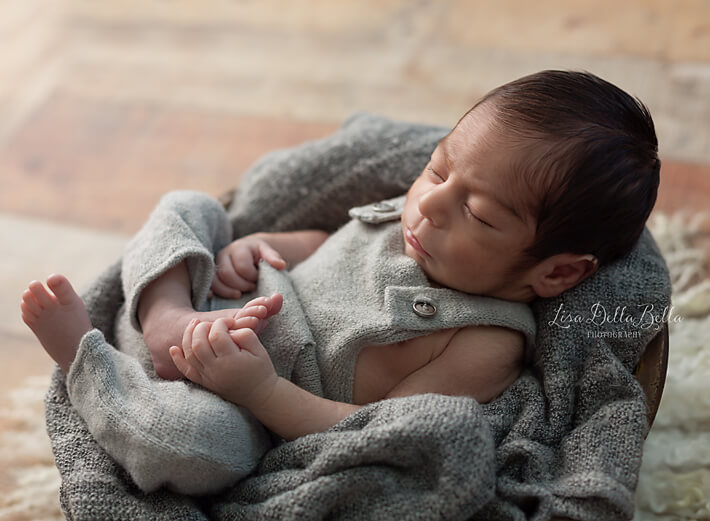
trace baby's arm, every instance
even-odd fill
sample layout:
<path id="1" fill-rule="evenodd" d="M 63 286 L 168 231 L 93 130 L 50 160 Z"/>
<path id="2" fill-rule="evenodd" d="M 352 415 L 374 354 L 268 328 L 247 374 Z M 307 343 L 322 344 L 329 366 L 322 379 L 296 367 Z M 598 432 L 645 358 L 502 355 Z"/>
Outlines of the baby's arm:
<path id="1" fill-rule="evenodd" d="M 267 352 L 252 329 L 231 330 L 235 327 L 234 319 L 219 319 L 213 323 L 194 321 L 186 328 L 182 348 L 174 346 L 169 349 L 176 367 L 190 380 L 209 389 L 229 401 L 245 407 L 265 426 L 283 438 L 291 440 L 309 433 L 324 431 L 359 409 L 362 406 L 329 400 L 316 396 L 277 375 Z"/>
<path id="2" fill-rule="evenodd" d="M 216 261 L 216 271 L 211 290 L 220 297 L 238 299 L 243 293 L 255 290 L 255 283 L 258 277 L 258 262 L 263 259 L 275 268 L 280 270 L 287 267 L 292 267 L 310 256 L 328 237 L 328 233 L 317 230 L 302 230 L 293 232 L 271 233 L 257 233 L 235 240 L 217 254 Z"/>
<path id="3" fill-rule="evenodd" d="M 363 406 L 330 400 L 316 396 L 277 375 L 267 351 L 251 329 L 235 329 L 233 319 L 219 319 L 213 323 L 192 321 L 185 332 L 182 348 L 176 346 L 170 347 L 170 354 L 176 366 L 188 379 L 211 390 L 227 400 L 245 407 L 266 427 L 288 441 L 307 434 L 326 430 Z M 490 326 L 466 327 L 454 334 L 445 350 L 435 359 L 403 380 L 385 398 L 431 393 L 472 396 L 482 403 L 488 402 L 506 389 L 520 374 L 524 342 L 520 333 L 500 327 Z"/>
<path id="4" fill-rule="evenodd" d="M 386 394 L 385 398 L 391 398 L 426 393 L 437 393 L 455 396 L 464 395 L 473 397 L 480 403 L 487 403 L 500 394 L 517 379 L 522 371 L 525 342 L 523 335 L 519 332 L 507 328 L 495 326 L 470 326 L 461 329 L 454 334 L 441 354 L 419 369 L 412 373 Z"/>

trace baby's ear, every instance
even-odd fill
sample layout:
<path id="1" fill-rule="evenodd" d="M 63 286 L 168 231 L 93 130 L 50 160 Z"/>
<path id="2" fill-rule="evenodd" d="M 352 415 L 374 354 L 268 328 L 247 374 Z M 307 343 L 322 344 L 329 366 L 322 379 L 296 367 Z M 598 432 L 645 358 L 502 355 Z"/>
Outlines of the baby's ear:
<path id="1" fill-rule="evenodd" d="M 539 297 L 548 298 L 557 296 L 580 283 L 595 272 L 598 266 L 598 261 L 594 255 L 588 254 L 579 254 L 563 253 L 551 256 L 540 263 L 535 267 L 532 285 L 534 291 Z"/>

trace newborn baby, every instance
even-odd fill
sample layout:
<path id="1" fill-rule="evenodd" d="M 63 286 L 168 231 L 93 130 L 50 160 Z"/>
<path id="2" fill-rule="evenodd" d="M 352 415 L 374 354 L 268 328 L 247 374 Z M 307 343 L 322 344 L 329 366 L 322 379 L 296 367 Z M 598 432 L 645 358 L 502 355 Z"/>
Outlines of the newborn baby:
<path id="1" fill-rule="evenodd" d="M 426 166 L 409 189 L 397 225 L 397 241 L 402 252 L 430 286 L 495 299 L 519 306 L 535 299 L 557 296 L 590 276 L 601 266 L 626 254 L 637 241 L 655 201 L 660 165 L 652 120 L 644 105 L 614 86 L 588 73 L 544 71 L 499 87 L 480 100 L 439 143 Z M 167 379 L 184 377 L 247 409 L 269 429 L 287 440 L 327 429 L 368 402 L 428 392 L 471 396 L 484 403 L 497 396 L 517 378 L 533 344 L 520 328 L 480 323 L 455 324 L 396 343 L 366 345 L 357 352 L 351 400 L 341 401 L 311 394 L 278 374 L 259 335 L 283 304 L 280 294 L 255 299 L 240 309 L 198 312 L 191 307 L 189 270 L 184 262 L 157 277 L 141 294 L 137 314 L 158 375 Z M 260 233 L 238 239 L 216 254 L 217 270 L 212 286 L 214 294 L 231 300 L 253 290 L 263 262 L 278 270 L 294 269 L 331 243 L 325 231 L 305 230 L 272 234 Z M 93 328 L 85 308 L 66 278 L 54 274 L 46 280 L 49 290 L 34 280 L 22 296 L 22 317 L 63 371 L 69 371 L 81 337 Z M 415 310 L 421 317 L 437 311 L 425 301 Z"/>

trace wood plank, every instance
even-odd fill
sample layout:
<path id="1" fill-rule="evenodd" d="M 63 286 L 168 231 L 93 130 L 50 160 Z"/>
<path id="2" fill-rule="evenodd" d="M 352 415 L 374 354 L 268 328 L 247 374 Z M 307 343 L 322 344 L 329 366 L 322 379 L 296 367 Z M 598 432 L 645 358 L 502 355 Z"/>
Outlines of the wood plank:
<path id="1" fill-rule="evenodd" d="M 710 165 L 695 164 L 675 161 L 662 161 L 660 184 L 658 192 L 658 197 L 654 211 L 662 211 L 668 213 L 681 210 L 686 210 L 690 212 L 706 211 L 710 212 Z"/>
<path id="2" fill-rule="evenodd" d="M 337 128 L 333 124 L 230 115 L 187 109 L 158 107 L 150 105 L 89 101 L 58 93 L 51 97 L 0 149 L 0 177 L 3 181 L 3 189 L 0 193 L 0 210 L 25 215 L 120 232 L 136 232 L 163 193 L 178 189 L 200 190 L 216 196 L 237 185 L 244 170 L 265 153 L 329 134 Z"/>

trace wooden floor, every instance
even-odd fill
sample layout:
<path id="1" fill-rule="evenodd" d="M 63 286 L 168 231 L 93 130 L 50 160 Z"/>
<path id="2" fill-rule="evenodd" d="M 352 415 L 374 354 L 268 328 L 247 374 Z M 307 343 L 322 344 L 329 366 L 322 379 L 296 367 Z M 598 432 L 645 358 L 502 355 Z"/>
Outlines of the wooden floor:
<path id="1" fill-rule="evenodd" d="M 642 98 L 652 108 L 658 129 L 664 166 L 658 209 L 666 211 L 680 207 L 701 208 L 707 205 L 710 179 L 710 4 L 698 2 L 650 3 L 583 0 L 571 8 L 562 0 L 536 2 L 534 10 L 519 0 L 471 3 L 465 0 L 414 3 L 398 0 L 335 3 L 307 0 L 276 4 L 272 2 L 180 1 L 171 2 L 107 1 L 4 0 L 0 28 L 0 128 L 0 211 L 118 232 L 134 233 L 161 194 L 173 188 L 197 188 L 216 194 L 237 183 L 241 172 L 264 152 L 328 134 L 352 111 L 367 110 L 403 119 L 452 125 L 474 100 L 494 86 L 534 70 L 552 67 L 590 69 Z M 610 18 L 603 13 L 613 8 L 617 15 Z"/>
<path id="2" fill-rule="evenodd" d="M 155 0 L 5 0 L 0 5 L 0 215 L 7 228 L 0 231 L 5 248 L 0 255 L 0 282 L 5 290 L 0 298 L 0 352 L 9 377 L 0 380 L 0 398 L 27 375 L 47 374 L 51 367 L 16 313 L 21 289 L 29 280 L 46 276 L 49 270 L 69 270 L 85 282 L 120 251 L 121 241 L 136 231 L 163 192 L 180 188 L 198 189 L 217 195 L 238 184 L 242 172 L 263 153 L 330 134 L 353 111 L 366 110 L 405 120 L 451 125 L 484 92 L 506 81 L 543 68 L 588 69 L 642 98 L 652 110 L 660 139 L 663 168 L 656 212 L 706 210 L 710 204 L 710 3 L 694 1 L 666 2 L 587 0 L 571 3 L 560 0 L 443 1 L 367 0 L 363 2 L 182 0 L 163 2 Z M 10 483 L 0 470 L 0 491 Z"/>

